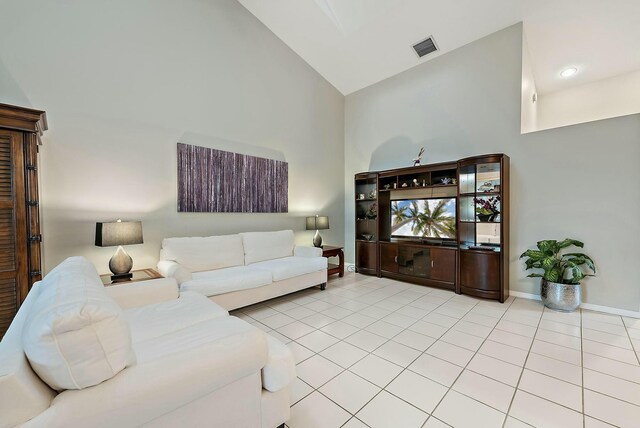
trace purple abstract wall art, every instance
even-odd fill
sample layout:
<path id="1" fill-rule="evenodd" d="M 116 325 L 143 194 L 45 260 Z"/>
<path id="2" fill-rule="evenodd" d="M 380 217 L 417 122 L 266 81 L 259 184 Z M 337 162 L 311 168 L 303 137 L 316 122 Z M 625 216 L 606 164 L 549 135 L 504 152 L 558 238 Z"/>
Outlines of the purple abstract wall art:
<path id="1" fill-rule="evenodd" d="M 225 212 L 288 213 L 288 163 L 281 161 L 240 154 L 208 148 L 178 143 L 177 147 L 178 199 L 178 212 Z"/>

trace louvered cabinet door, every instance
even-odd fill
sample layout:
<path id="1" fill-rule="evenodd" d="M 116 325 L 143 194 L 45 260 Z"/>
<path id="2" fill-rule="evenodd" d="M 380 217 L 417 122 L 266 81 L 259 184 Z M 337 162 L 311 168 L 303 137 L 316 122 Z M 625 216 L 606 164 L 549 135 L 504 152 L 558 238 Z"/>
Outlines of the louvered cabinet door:
<path id="1" fill-rule="evenodd" d="M 23 145 L 24 133 L 0 130 L 0 337 L 3 336 L 28 291 L 27 231 L 26 227 L 24 154 Z"/>

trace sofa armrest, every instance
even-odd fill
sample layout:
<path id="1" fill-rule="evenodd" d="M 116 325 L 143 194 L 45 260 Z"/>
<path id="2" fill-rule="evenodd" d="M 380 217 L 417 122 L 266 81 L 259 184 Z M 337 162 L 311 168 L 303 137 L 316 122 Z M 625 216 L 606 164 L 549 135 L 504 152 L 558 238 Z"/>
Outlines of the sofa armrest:
<path id="1" fill-rule="evenodd" d="M 192 279 L 192 272 L 188 269 L 178 263 L 174 261 L 166 260 L 162 260 L 157 263 L 157 268 L 160 274 L 167 278 L 175 278 L 179 285 Z"/>
<path id="2" fill-rule="evenodd" d="M 323 253 L 322 249 L 317 247 L 305 246 L 300 246 L 296 245 L 294 248 L 294 256 L 301 257 L 321 257 Z"/>
<path id="3" fill-rule="evenodd" d="M 46 411 L 24 424 L 21 428 L 86 426 L 99 427 L 122 427 L 143 426 L 163 416 L 247 376 L 255 375 L 259 385 L 260 371 L 267 361 L 267 346 L 264 333 L 255 327 L 232 336 L 159 359 L 129 367 L 105 382 L 82 390 L 70 390 L 60 393 Z"/>
<path id="4" fill-rule="evenodd" d="M 120 285 L 113 285 L 104 288 L 109 296 L 115 300 L 118 305 L 124 309 L 139 307 L 177 299 L 179 296 L 179 290 L 175 278 L 161 278 L 136 282 Z"/>

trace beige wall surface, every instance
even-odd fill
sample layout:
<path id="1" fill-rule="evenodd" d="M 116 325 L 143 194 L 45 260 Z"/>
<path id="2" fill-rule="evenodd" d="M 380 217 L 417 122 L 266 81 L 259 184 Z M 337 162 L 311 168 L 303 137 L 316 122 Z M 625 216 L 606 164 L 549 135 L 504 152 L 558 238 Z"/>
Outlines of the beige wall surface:
<path id="1" fill-rule="evenodd" d="M 541 239 L 577 238 L 586 242 L 585 251 L 593 256 L 599 268 L 598 277 L 586 279 L 585 302 L 637 311 L 640 305 L 640 264 L 635 260 L 640 232 L 639 212 L 640 160 L 640 115 L 634 115 L 521 135 L 522 25 L 515 25 L 348 96 L 345 108 L 345 188 L 347 261 L 354 261 L 354 198 L 353 175 L 358 172 L 408 166 L 421 147 L 427 149 L 422 163 L 446 161 L 487 153 L 503 152 L 511 156 L 511 234 L 510 275 L 511 289 L 529 293 L 539 293 L 539 281 L 527 277 L 518 255 Z"/>
<path id="2" fill-rule="evenodd" d="M 304 215 L 328 214 L 332 229 L 322 232 L 327 243 L 342 244 L 344 235 L 344 97 L 277 38 L 235 0 L 197 1 L 89 1 L 3 0 L 0 16 L 0 102 L 47 110 L 50 126 L 41 149 L 41 179 L 45 265 L 47 271 L 69 255 L 84 255 L 94 262 L 100 272 L 108 271 L 107 263 L 115 249 L 94 247 L 95 222 L 119 219 L 142 219 L 145 244 L 126 247 L 134 260 L 134 268 L 155 266 L 162 237 L 222 234 L 254 230 L 295 229 L 298 242 L 310 244 L 313 233 L 304 231 Z M 273 154 L 289 162 L 289 214 L 246 214 L 176 213 L 176 143 L 180 141 L 260 156 Z"/>

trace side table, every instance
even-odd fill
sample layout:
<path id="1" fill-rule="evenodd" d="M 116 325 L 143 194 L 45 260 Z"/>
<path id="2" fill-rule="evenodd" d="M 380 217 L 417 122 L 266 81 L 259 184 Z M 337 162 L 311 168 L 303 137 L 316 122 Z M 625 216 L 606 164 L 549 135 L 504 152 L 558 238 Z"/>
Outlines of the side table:
<path id="1" fill-rule="evenodd" d="M 338 264 L 329 263 L 327 273 L 329 275 L 338 274 L 340 278 L 344 276 L 344 256 L 343 247 L 335 246 L 330 246 L 326 245 L 322 247 L 323 253 L 323 257 L 338 257 Z"/>
<path id="2" fill-rule="evenodd" d="M 164 277 L 154 269 L 150 268 L 142 269 L 130 271 L 133 275 L 131 279 L 126 279 L 118 281 L 111 281 L 111 274 L 100 275 L 101 280 L 105 286 L 120 285 L 128 284 L 128 283 L 148 280 L 162 278 Z"/>

